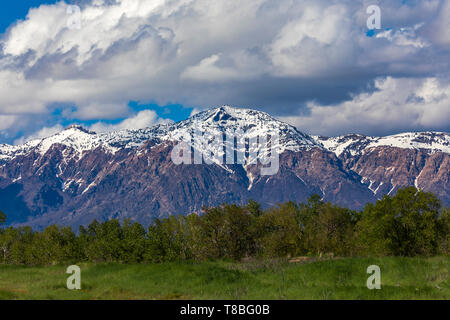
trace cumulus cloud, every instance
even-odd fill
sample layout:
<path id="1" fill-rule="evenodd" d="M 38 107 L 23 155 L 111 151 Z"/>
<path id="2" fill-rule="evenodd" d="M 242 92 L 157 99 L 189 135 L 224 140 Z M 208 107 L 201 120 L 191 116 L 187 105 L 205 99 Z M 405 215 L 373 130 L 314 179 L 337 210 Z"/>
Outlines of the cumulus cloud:
<path id="1" fill-rule="evenodd" d="M 153 125 L 165 123 L 170 122 L 170 120 L 161 118 L 158 117 L 155 111 L 149 110 L 144 110 L 131 117 L 124 120 L 117 124 L 107 124 L 103 122 L 98 122 L 90 126 L 90 130 L 97 132 L 106 132 L 119 130 L 130 129 L 141 129 L 153 126 Z"/>
<path id="2" fill-rule="evenodd" d="M 384 38 L 398 45 L 403 46 L 412 46 L 418 48 L 422 48 L 429 45 L 425 39 L 418 37 L 416 31 L 424 25 L 422 23 L 411 28 L 400 28 L 399 30 L 395 30 L 389 29 L 385 31 L 381 32 L 376 35 L 377 38 Z"/>
<path id="3" fill-rule="evenodd" d="M 19 125 L 25 133 L 31 134 L 41 128 L 58 108 L 65 119 L 99 121 L 107 119 L 122 119 L 130 115 L 129 102 L 190 105 L 198 109 L 225 104 L 258 108 L 278 116 L 293 117 L 318 108 L 338 109 L 346 104 L 358 110 L 357 97 L 376 95 L 380 91 L 390 91 L 380 87 L 379 79 L 403 82 L 410 78 L 419 88 L 426 79 L 435 78 L 445 82 L 450 78 L 450 44 L 449 40 L 450 0 L 404 1 L 377 1 L 381 9 L 383 30 L 372 37 L 366 36 L 367 7 L 374 1 L 362 0 L 256 0 L 240 1 L 218 0 L 96 0 L 77 2 L 81 5 L 80 28 L 71 28 L 69 21 L 75 17 L 67 14 L 67 4 L 63 1 L 30 10 L 26 18 L 10 27 L 0 40 L 0 117 L 5 119 L 0 126 L 3 135 L 13 135 Z M 388 113 L 399 114 L 409 111 L 391 103 L 379 108 L 390 108 Z M 385 133 L 396 131 L 401 122 L 390 121 Z M 379 115 L 373 113 L 372 122 L 383 120 Z M 441 129 L 448 130 L 448 125 L 438 121 Z M 422 120 L 414 123 L 424 127 L 428 122 Z M 332 123 L 330 129 L 346 125 Z M 423 114 L 421 119 L 434 117 Z"/>
<path id="4" fill-rule="evenodd" d="M 17 119 L 17 117 L 16 116 L 6 115 L 0 115 L 0 130 L 4 130 L 9 128 L 10 126 L 14 124 Z"/>
<path id="5" fill-rule="evenodd" d="M 439 3 L 439 12 L 435 20 L 430 23 L 428 27 L 428 34 L 430 38 L 435 44 L 440 45 L 447 48 L 450 44 L 450 32 L 449 34 L 450 26 L 450 1 L 443 1 Z"/>
<path id="6" fill-rule="evenodd" d="M 197 108 L 193 108 L 193 110 L 191 112 L 190 117 L 191 117 L 199 113 L 200 112 L 202 111 Z"/>
<path id="7" fill-rule="evenodd" d="M 356 52 L 354 46 L 354 35 L 352 29 L 353 22 L 349 17 L 348 9 L 345 5 L 337 4 L 325 7 L 319 3 L 316 4 L 310 4 L 298 18 L 287 23 L 280 31 L 270 46 L 269 52 L 276 72 L 280 75 L 300 76 L 307 77 L 325 73 L 331 70 L 343 67 L 353 60 L 352 57 Z"/>
<path id="8" fill-rule="evenodd" d="M 169 123 L 171 120 L 158 117 L 155 111 L 151 110 L 143 110 L 134 115 L 132 115 L 116 124 L 111 124 L 101 121 L 95 123 L 87 127 L 91 131 L 98 132 L 98 133 L 122 130 L 127 129 L 141 129 L 153 126 L 157 124 Z M 31 140 L 49 137 L 62 131 L 65 128 L 60 124 L 49 127 L 45 127 L 27 136 L 15 140 L 13 144 L 22 144 Z"/>
<path id="9" fill-rule="evenodd" d="M 394 128 L 397 132 L 406 131 L 429 130 L 445 128 L 450 122 L 450 84 L 441 82 L 435 78 L 417 79 L 388 77 L 387 79 L 380 79 L 376 81 L 375 86 L 376 90 L 371 93 L 365 93 L 355 96 L 349 101 L 333 106 L 325 106 L 312 103 L 308 105 L 309 115 L 302 115 L 282 118 L 288 122 L 307 132 L 317 134 L 334 136 L 349 133 L 362 133 L 370 135 L 380 135 L 386 130 Z"/>
<path id="10" fill-rule="evenodd" d="M 63 130 L 63 129 L 62 125 L 58 124 L 57 125 L 50 127 L 44 127 L 36 132 L 26 137 L 22 137 L 16 140 L 15 140 L 14 144 L 22 144 L 29 141 L 36 139 L 40 139 L 48 137 L 53 135 Z"/>
<path id="11" fill-rule="evenodd" d="M 207 82 L 226 82 L 236 80 L 236 81 L 254 78 L 260 75 L 264 70 L 264 69 L 257 59 L 246 52 L 239 52 L 227 57 L 227 60 L 222 59 L 222 54 L 215 54 L 200 61 L 198 65 L 188 67 L 181 73 L 180 78 L 183 79 Z"/>

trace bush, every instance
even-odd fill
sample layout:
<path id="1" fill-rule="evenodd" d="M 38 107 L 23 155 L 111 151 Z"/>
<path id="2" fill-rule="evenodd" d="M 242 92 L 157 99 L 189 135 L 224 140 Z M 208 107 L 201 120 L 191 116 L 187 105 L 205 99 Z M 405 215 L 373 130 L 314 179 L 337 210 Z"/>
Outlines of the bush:
<path id="1" fill-rule="evenodd" d="M 399 189 L 395 196 L 387 196 L 373 204 L 368 204 L 361 213 L 321 201 L 319 195 L 313 195 L 306 203 L 298 204 L 290 202 L 265 210 L 256 202 L 250 201 L 246 206 L 224 205 L 213 208 L 204 208 L 204 215 L 175 216 L 155 221 L 147 230 L 137 222 L 112 220 L 100 223 L 94 220 L 87 228 L 81 226 L 77 235 L 69 227 L 50 226 L 38 233 L 28 227 L 0 229 L 0 263 L 38 265 L 86 261 L 97 262 L 115 262 L 132 263 L 151 262 L 155 263 L 175 261 L 222 259 L 239 260 L 252 257 L 279 257 L 283 258 L 307 255 L 349 256 L 353 255 L 408 256 L 450 254 L 450 212 L 448 208 L 441 208 L 441 202 L 432 194 L 410 188 Z M 4 215 L 0 215 L 0 221 L 5 221 Z"/>
<path id="2" fill-rule="evenodd" d="M 413 187 L 400 189 L 394 197 L 386 196 L 375 204 L 367 204 L 357 228 L 358 238 L 361 245 L 362 252 L 367 254 L 405 256 L 425 255 L 429 256 L 437 253 L 439 248 L 439 243 L 440 233 L 438 219 L 441 206 L 440 201 L 433 194 L 420 191 Z"/>
<path id="3" fill-rule="evenodd" d="M 0 225 L 4 223 L 5 221 L 6 223 L 6 216 L 0 209 Z"/>
<path id="4" fill-rule="evenodd" d="M 303 232 L 300 221 L 299 207 L 294 203 L 290 202 L 269 210 L 259 217 L 257 229 L 259 254 L 264 256 L 275 257 L 291 257 L 299 254 L 302 248 Z"/>
<path id="5" fill-rule="evenodd" d="M 450 208 L 444 208 L 438 220 L 439 235 L 438 236 L 439 248 L 439 252 L 443 254 L 448 255 L 450 254 Z"/>

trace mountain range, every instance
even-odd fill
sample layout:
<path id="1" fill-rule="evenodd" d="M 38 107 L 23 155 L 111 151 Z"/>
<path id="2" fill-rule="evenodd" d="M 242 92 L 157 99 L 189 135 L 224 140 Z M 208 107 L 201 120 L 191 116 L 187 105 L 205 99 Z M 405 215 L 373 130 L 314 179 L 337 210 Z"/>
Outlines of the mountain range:
<path id="1" fill-rule="evenodd" d="M 374 202 L 387 194 L 392 195 L 401 187 L 408 186 L 435 193 L 446 205 L 450 204 L 450 134 L 443 132 L 412 132 L 383 137 L 375 137 L 353 134 L 337 137 L 311 136 L 260 111 L 224 106 L 199 113 L 182 122 L 157 125 L 146 129 L 96 133 L 79 126 L 72 126 L 50 137 L 32 140 L 22 145 L 0 145 L 0 209 L 8 215 L 8 224 L 17 225 L 26 224 L 39 229 L 51 224 L 76 226 L 85 225 L 95 219 L 128 218 L 149 225 L 154 219 L 176 214 L 201 213 L 203 206 L 215 206 L 224 203 L 244 204 L 251 198 L 266 207 L 290 200 L 298 202 L 304 201 L 313 194 L 319 194 L 323 200 L 360 210 L 369 202 Z M 243 162 L 231 165 L 225 161 L 213 161 L 209 164 L 175 164 L 171 157 L 173 148 L 185 137 L 195 131 L 201 131 L 212 135 L 225 137 L 238 131 L 241 135 L 230 144 L 234 155 L 243 151 Z M 238 149 L 244 145 L 250 147 L 249 141 L 256 136 L 274 135 L 280 136 L 276 146 L 279 157 L 279 169 L 275 175 L 262 175 L 261 165 L 250 153 Z M 216 147 L 204 136 L 190 147 L 225 157 L 223 150 Z M 268 154 L 274 146 L 269 143 L 257 146 L 257 154 Z"/>

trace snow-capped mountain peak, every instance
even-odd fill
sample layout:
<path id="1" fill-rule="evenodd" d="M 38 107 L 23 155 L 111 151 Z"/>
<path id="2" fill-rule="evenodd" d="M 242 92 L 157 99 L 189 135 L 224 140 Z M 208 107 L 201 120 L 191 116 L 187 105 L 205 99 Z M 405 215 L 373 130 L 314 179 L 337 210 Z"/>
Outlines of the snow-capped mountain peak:
<path id="1" fill-rule="evenodd" d="M 229 106 L 223 106 L 208 110 L 198 113 L 191 118 L 197 120 L 202 120 L 208 122 L 224 122 L 228 121 L 232 122 L 241 121 L 253 122 L 268 121 L 278 121 L 266 113 L 261 111 L 257 111 L 252 109 L 236 108 Z"/>
<path id="2" fill-rule="evenodd" d="M 185 137 L 199 132 L 206 133 L 210 136 L 233 136 L 244 141 L 257 137 L 265 137 L 277 134 L 279 138 L 279 144 L 275 147 L 280 154 L 287 150 L 296 152 L 300 150 L 315 148 L 324 148 L 339 156 L 346 151 L 352 156 L 362 154 L 366 150 L 380 146 L 389 146 L 401 148 L 428 150 L 433 153 L 439 151 L 450 153 L 450 134 L 442 132 L 427 132 L 405 133 L 384 137 L 374 137 L 355 134 L 330 138 L 319 136 L 313 137 L 301 132 L 291 125 L 278 120 L 263 112 L 250 109 L 244 109 L 227 106 L 223 106 L 198 113 L 186 120 L 176 123 L 158 125 L 143 129 L 132 129 L 100 133 L 93 132 L 79 125 L 73 125 L 58 133 L 42 139 L 35 139 L 20 145 L 0 145 L 0 160 L 7 161 L 19 155 L 23 155 L 33 151 L 45 154 L 53 145 L 61 145 L 73 149 L 75 155 L 82 156 L 83 152 L 101 147 L 107 152 L 113 153 L 125 148 L 137 148 L 148 140 L 155 139 L 161 142 L 168 141 L 180 141 Z M 206 148 L 206 152 L 221 152 L 214 146 L 208 147 L 207 141 L 201 141 L 199 148 Z M 258 150 L 264 153 L 268 150 Z"/>
<path id="3" fill-rule="evenodd" d="M 335 137 L 330 137 L 314 136 L 317 142 L 321 143 L 325 148 L 333 152 L 338 156 L 346 152 L 353 156 L 361 154 L 368 150 L 378 147 L 394 147 L 404 149 L 416 149 L 425 150 L 431 153 L 440 152 L 450 153 L 450 134 L 443 132 L 407 132 L 404 133 L 381 137 L 366 136 L 358 134 L 353 134 Z"/>
<path id="4" fill-rule="evenodd" d="M 234 132 L 242 130 L 245 138 L 275 134 L 279 135 L 283 145 L 283 149 L 294 150 L 297 148 L 302 148 L 321 147 L 313 138 L 299 131 L 294 127 L 288 124 L 278 120 L 263 112 L 250 109 L 245 109 L 235 108 L 228 106 L 224 106 L 201 112 L 186 120 L 175 124 L 174 128 L 178 130 L 195 130 L 212 134 L 217 133 L 228 134 L 232 135 Z"/>
<path id="5" fill-rule="evenodd" d="M 94 219 L 130 217 L 149 224 L 154 218 L 179 213 L 200 212 L 201 208 L 226 203 L 244 203 L 250 198 L 269 206 L 286 201 L 304 202 L 312 193 L 321 194 L 324 200 L 358 209 L 386 194 L 393 195 L 400 187 L 411 186 L 437 194 L 446 204 L 450 203 L 450 191 L 448 182 L 450 141 L 448 133 L 406 133 L 385 137 L 372 137 L 355 134 L 332 138 L 310 136 L 262 112 L 225 106 L 201 112 L 179 123 L 162 124 L 142 129 L 94 133 L 80 126 L 73 126 L 46 138 L 32 140 L 18 146 L 0 145 L 0 196 L 4 201 L 11 224 L 30 221 L 36 226 L 46 226 L 53 223 L 71 225 L 88 224 Z M 199 150 L 216 164 L 211 166 L 204 156 L 200 165 L 177 166 L 173 157 L 176 143 L 186 137 L 197 152 L 193 154 L 194 161 Z M 280 153 L 290 151 L 272 162 L 273 149 Z M 267 160 L 268 152 L 270 163 L 254 166 L 254 160 Z M 276 168 L 270 176 L 264 175 L 262 169 Z M 237 165 L 230 165 L 231 154 L 236 155 Z M 234 152 L 228 153 L 230 145 Z M 280 139 L 271 139 L 276 134 Z M 213 141 L 226 143 L 217 145 Z"/>
<path id="6" fill-rule="evenodd" d="M 61 145 L 72 148 L 80 156 L 86 151 L 102 147 L 109 152 L 115 152 L 121 149 L 138 147 L 148 140 L 155 139 L 161 141 L 178 141 L 188 135 L 192 135 L 196 132 L 206 133 L 210 136 L 233 135 L 240 139 L 248 139 L 252 137 L 262 137 L 277 134 L 280 138 L 279 145 L 275 146 L 280 153 L 286 150 L 296 151 L 316 147 L 323 148 L 312 137 L 300 132 L 294 127 L 275 119 L 266 113 L 250 109 L 240 109 L 226 106 L 204 111 L 178 123 L 159 125 L 143 129 L 131 130 L 133 129 L 101 133 L 92 132 L 79 125 L 73 125 L 58 133 L 46 138 L 32 140 L 22 145 L 13 146 L 9 145 L 0 145 L 0 160 L 8 160 L 16 156 L 25 154 L 33 150 L 43 155 L 54 145 Z M 204 151 L 216 152 L 212 149 Z M 202 146 L 207 145 L 203 140 Z"/>
<path id="7" fill-rule="evenodd" d="M 82 131 L 81 132 L 93 135 L 96 134 L 96 133 L 87 129 L 81 125 L 75 124 L 69 126 L 62 132 L 67 131 L 71 132 L 73 133 L 78 132 Z"/>

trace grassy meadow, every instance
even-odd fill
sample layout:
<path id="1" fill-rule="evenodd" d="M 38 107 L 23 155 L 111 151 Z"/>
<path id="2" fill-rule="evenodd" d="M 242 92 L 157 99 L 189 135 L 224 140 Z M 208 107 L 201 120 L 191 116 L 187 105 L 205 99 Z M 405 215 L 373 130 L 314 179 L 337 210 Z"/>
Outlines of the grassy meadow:
<path id="1" fill-rule="evenodd" d="M 21 266 L 0 265 L 0 299 L 168 299 L 355 299 L 450 299 L 449 257 L 417 258 L 383 257 L 385 258 L 353 258 L 318 260 L 312 259 L 295 263 L 284 261 L 251 261 L 238 263 L 227 262 L 141 264 L 132 265 L 122 264 L 101 264 L 81 263 L 82 276 L 81 277 L 82 289 L 78 291 L 71 291 L 66 288 L 66 266 L 29 267 Z M 368 290 L 366 286 L 367 275 L 366 270 L 368 266 L 374 264 L 381 267 L 382 290 Z"/>

